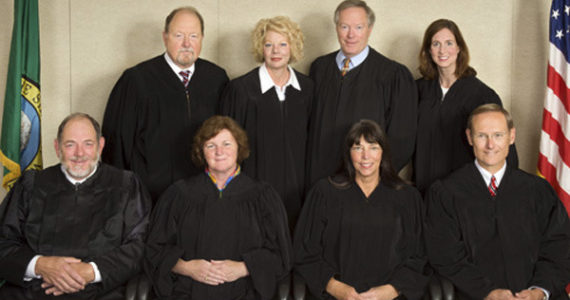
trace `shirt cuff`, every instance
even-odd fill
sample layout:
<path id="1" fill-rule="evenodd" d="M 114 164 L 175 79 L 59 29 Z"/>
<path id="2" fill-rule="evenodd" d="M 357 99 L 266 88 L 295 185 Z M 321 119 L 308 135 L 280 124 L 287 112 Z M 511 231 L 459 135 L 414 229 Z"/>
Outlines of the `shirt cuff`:
<path id="1" fill-rule="evenodd" d="M 102 281 L 101 275 L 99 270 L 97 266 L 97 265 L 93 262 L 88 263 L 93 267 L 94 275 L 95 273 L 95 279 L 90 283 L 97 283 Z"/>
<path id="2" fill-rule="evenodd" d="M 37 261 L 41 255 L 35 255 L 30 261 L 27 266 L 24 276 L 23 280 L 26 281 L 30 281 L 34 279 L 38 279 L 42 277 L 38 275 L 35 272 L 35 268 Z"/>
<path id="3" fill-rule="evenodd" d="M 529 290 L 538 289 L 542 290 L 546 296 L 545 297 L 544 299 L 549 300 L 550 294 L 551 293 L 547 290 L 538 286 L 532 286 L 528 288 Z"/>

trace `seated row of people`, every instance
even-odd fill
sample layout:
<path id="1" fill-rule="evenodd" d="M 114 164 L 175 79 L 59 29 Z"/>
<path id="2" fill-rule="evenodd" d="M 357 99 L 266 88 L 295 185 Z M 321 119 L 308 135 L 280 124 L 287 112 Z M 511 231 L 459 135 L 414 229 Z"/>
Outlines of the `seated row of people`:
<path id="1" fill-rule="evenodd" d="M 168 188 L 151 214 L 149 194 L 134 174 L 99 162 L 99 156 L 105 145 L 98 123 L 88 115 L 77 113 L 69 116 L 60 125 L 54 145 L 61 163 L 42 171 L 27 171 L 0 205 L 0 277 L 7 281 L 0 289 L 0 299 L 122 299 L 125 282 L 143 269 L 151 280 L 157 297 L 161 299 L 270 299 L 274 294 L 277 282 L 292 270 L 307 283 L 310 299 L 421 299 L 433 269 L 456 285 L 458 299 L 564 299 L 564 285 L 570 281 L 570 221 L 559 199 L 546 181 L 509 165 L 506 161 L 510 146 L 515 141 L 515 129 L 509 114 L 497 104 L 486 104 L 472 111 L 465 134 L 477 159 L 430 187 L 424 202 L 416 189 L 400 179 L 391 164 L 391 151 L 386 134 L 376 122 L 361 119 L 350 129 L 343 146 L 343 172 L 319 181 L 309 193 L 298 223 L 292 245 L 284 207 L 275 189 L 242 173 L 240 165 L 249 154 L 247 133 L 229 117 L 215 116 L 206 120 L 194 137 L 192 159 L 203 172 L 193 177 L 181 180 Z"/>

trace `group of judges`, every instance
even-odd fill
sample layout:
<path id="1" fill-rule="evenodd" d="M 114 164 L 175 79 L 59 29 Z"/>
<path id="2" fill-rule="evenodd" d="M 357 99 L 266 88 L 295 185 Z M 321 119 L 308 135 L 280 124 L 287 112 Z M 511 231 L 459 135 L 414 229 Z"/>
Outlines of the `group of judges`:
<path id="1" fill-rule="evenodd" d="M 194 7 L 175 8 L 167 17 L 162 35 L 166 52 L 126 70 L 112 89 L 101 126 L 89 114 L 73 113 L 61 122 L 53 145 L 61 163 L 41 171 L 25 171 L 0 206 L 0 279 L 6 280 L 0 288 L 0 299 L 124 299 L 125 283 L 143 270 L 152 283 L 154 297 L 161 299 L 272 299 L 278 282 L 292 273 L 308 286 L 306 299 L 423 299 L 430 278 L 436 275 L 454 284 L 456 299 L 566 299 L 564 288 L 570 281 L 570 220 L 558 197 L 546 181 L 518 169 L 514 122 L 493 90 L 476 78 L 476 72 L 469 64 L 469 51 L 458 27 L 452 20 L 438 19 L 427 27 L 419 54 L 421 79 L 415 81 L 407 68 L 372 49 L 367 43 L 375 21 L 375 14 L 363 0 L 344 0 L 333 14 L 340 50 L 315 59 L 307 77 L 289 66 L 303 57 L 304 38 L 298 24 L 283 16 L 260 20 L 251 33 L 252 51 L 260 66 L 231 81 L 222 68 L 199 57 L 204 36 L 204 19 Z M 413 166 L 413 185 L 397 175 L 411 159 Z"/>

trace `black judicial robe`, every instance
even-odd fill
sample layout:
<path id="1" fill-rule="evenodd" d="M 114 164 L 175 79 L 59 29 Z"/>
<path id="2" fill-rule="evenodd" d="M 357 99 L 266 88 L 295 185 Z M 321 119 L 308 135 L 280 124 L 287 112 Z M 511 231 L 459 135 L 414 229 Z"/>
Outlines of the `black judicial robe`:
<path id="1" fill-rule="evenodd" d="M 360 65 L 352 69 L 343 78 L 335 60 L 337 51 L 318 58 L 311 64 L 310 75 L 315 85 L 315 107 L 311 118 L 310 125 L 308 156 L 308 182 L 312 185 L 319 179 L 334 174 L 338 169 L 342 160 L 342 152 L 345 135 L 353 124 L 362 119 L 370 119 L 376 121 L 385 131 L 389 138 L 394 167 L 397 171 L 404 167 L 413 154 L 416 134 L 417 118 L 417 90 L 412 76 L 406 67 L 385 57 L 371 48 L 368 56 Z"/>
<path id="2" fill-rule="evenodd" d="M 229 116 L 236 120 L 247 132 L 250 148 L 250 156 L 242 163 L 242 171 L 253 178 L 268 182 L 276 189 L 285 206 L 289 219 L 289 226 L 294 227 L 300 211 L 304 194 L 305 157 L 308 126 L 313 95 L 313 84 L 310 78 L 294 71 L 302 91 L 297 90 L 291 86 L 287 87 L 285 101 L 280 101 L 274 88 L 262 94 L 258 67 L 248 73 L 230 82 L 222 98 L 221 113 Z"/>
<path id="3" fill-rule="evenodd" d="M 20 299 L 105 299 L 124 299 L 124 284 L 140 271 L 151 204 L 147 191 L 132 172 L 117 169 L 105 164 L 100 164 L 95 174 L 77 187 L 69 182 L 61 170 L 60 164 L 41 171 L 27 171 L 11 190 L 0 206 L 0 277 L 8 281 L 0 290 L 0 297 Z M 41 286 L 42 280 L 38 279 L 27 281 L 23 280 L 27 265 L 36 254 L 50 256 L 70 256 L 78 258 L 85 262 L 95 262 L 102 276 L 102 282 L 87 285 L 84 291 L 56 297 L 45 295 Z M 5 296 L 9 289 L 11 297 Z"/>
<path id="4" fill-rule="evenodd" d="M 202 172 L 192 164 L 190 155 L 193 137 L 202 122 L 217 112 L 220 97 L 228 79 L 225 71 L 212 63 L 199 58 L 195 63 L 195 71 L 186 89 L 181 81 L 168 65 L 162 54 L 154 58 L 139 64 L 125 71 L 111 92 L 105 112 L 102 127 L 103 135 L 106 139 L 106 144 L 103 150 L 103 161 L 121 168 L 131 170 L 138 174 L 149 190 L 154 201 L 170 185 L 177 180 Z"/>
<path id="5" fill-rule="evenodd" d="M 474 161 L 473 151 L 467 140 L 465 132 L 467 120 L 471 112 L 479 106 L 488 103 L 493 103 L 503 106 L 499 96 L 490 88 L 474 76 L 457 79 L 450 88 L 442 101 L 442 93 L 438 78 L 432 80 L 420 79 L 416 81 L 419 95 L 418 126 L 414 164 L 414 180 L 418 189 L 423 194 L 435 180 L 442 179 L 453 171 L 462 167 L 467 163 Z M 508 160 L 510 166 L 518 167 L 518 160 L 515 146 L 511 145 Z"/>
<path id="6" fill-rule="evenodd" d="M 482 299 L 492 290 L 498 288 L 509 289 L 514 293 L 533 286 L 538 286 L 551 291 L 551 299 L 567 299 L 563 288 L 570 280 L 570 221 L 562 204 L 551 187 L 545 180 L 517 169 L 508 167 L 494 198 L 490 196 L 482 176 L 474 164 L 469 163 L 445 179 L 434 182 L 427 195 L 427 215 L 425 223 L 425 237 L 430 262 L 437 272 L 450 279 L 456 287 L 460 299 Z"/>
<path id="7" fill-rule="evenodd" d="M 294 244 L 295 258 L 295 271 L 304 278 L 311 293 L 310 298 L 333 299 L 326 291 L 326 286 L 331 277 L 353 286 L 359 294 L 379 285 L 391 284 L 408 299 L 421 299 L 429 279 L 427 268 L 427 259 L 423 248 L 422 223 L 423 206 L 421 197 L 415 188 L 406 185 L 399 191 L 380 183 L 367 199 L 356 183 L 347 188 L 337 188 L 326 179 L 321 179 L 309 193 L 296 228 Z"/>
<path id="8" fill-rule="evenodd" d="M 289 272 L 292 264 L 291 245 L 285 211 L 282 203 L 274 189 L 267 184 L 256 182 L 243 173 L 234 178 L 221 193 L 207 175 L 203 173 L 191 178 L 178 181 L 166 190 L 155 209 L 151 218 L 151 230 L 147 241 L 145 267 L 147 275 L 152 279 L 154 289 L 160 299 L 210 299 L 214 300 L 249 299 L 270 299 L 275 293 L 277 281 Z M 185 260 L 199 259 L 212 260 L 222 260 L 227 259 L 245 262 L 250 275 L 235 281 L 215 286 L 203 284 L 188 277 L 176 274 L 171 271 L 179 258 Z"/>

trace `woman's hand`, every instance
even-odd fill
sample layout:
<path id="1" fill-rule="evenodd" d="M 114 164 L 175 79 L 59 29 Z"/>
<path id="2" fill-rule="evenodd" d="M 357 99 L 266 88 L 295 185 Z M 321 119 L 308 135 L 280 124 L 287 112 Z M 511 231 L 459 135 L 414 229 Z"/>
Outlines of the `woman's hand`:
<path id="1" fill-rule="evenodd" d="M 172 270 L 173 272 L 181 275 L 190 277 L 195 280 L 206 284 L 213 285 L 218 285 L 223 283 L 227 281 L 225 274 L 221 271 L 219 267 L 212 263 L 206 260 L 198 259 L 187 261 L 180 259 L 179 258 L 176 264 Z"/>
<path id="2" fill-rule="evenodd" d="M 386 285 L 377 286 L 372 288 L 367 291 L 360 294 L 363 300 L 390 300 L 395 298 L 399 295 L 398 294 L 397 290 L 390 284 L 386 284 Z"/>
<path id="3" fill-rule="evenodd" d="M 336 299 L 343 300 L 364 300 L 356 291 L 353 287 L 335 279 L 331 278 L 327 284 L 326 291 Z"/>
<path id="4" fill-rule="evenodd" d="M 229 260 L 220 260 L 222 261 L 215 260 L 210 261 L 214 267 L 224 274 L 224 278 L 225 282 L 231 282 L 243 277 L 250 275 L 244 262 Z"/>

